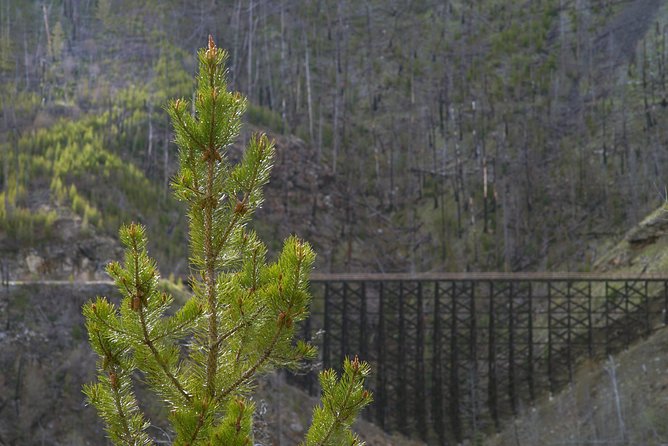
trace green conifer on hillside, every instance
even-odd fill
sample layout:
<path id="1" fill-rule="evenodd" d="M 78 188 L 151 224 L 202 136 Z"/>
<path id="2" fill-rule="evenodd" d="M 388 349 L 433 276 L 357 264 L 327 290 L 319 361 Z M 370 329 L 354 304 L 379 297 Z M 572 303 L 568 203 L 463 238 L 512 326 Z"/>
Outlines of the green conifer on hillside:
<path id="1" fill-rule="evenodd" d="M 296 324 L 308 317 L 308 279 L 315 255 L 308 244 L 294 237 L 287 239 L 276 263 L 265 263 L 266 247 L 246 225 L 262 201 L 262 188 L 268 181 L 274 153 L 273 144 L 263 135 L 251 138 L 241 162 L 233 166 L 226 158 L 226 150 L 237 137 L 246 102 L 240 94 L 227 91 L 224 67 L 226 55 L 209 37 L 209 47 L 198 52 L 200 66 L 193 115 L 186 100 L 173 100 L 168 106 L 179 148 L 180 170 L 172 182 L 176 196 L 188 204 L 193 295 L 177 312 L 167 315 L 174 299 L 158 289 L 158 274 L 155 263 L 148 255 L 145 228 L 134 223 L 120 229 L 120 238 L 126 249 L 124 263 L 112 262 L 107 269 L 123 296 L 119 307 L 100 297 L 86 304 L 83 310 L 92 347 L 98 355 L 98 382 L 85 386 L 84 392 L 105 422 L 109 438 L 117 445 L 154 445 L 148 431 L 150 423 L 141 410 L 133 390 L 133 379 L 139 375 L 167 406 L 175 445 L 252 445 L 253 403 L 248 397 L 256 377 L 278 367 L 292 367 L 316 353 L 313 347 L 303 342 L 293 343 Z M 372 400 L 362 385 L 370 366 L 356 359 L 345 361 L 340 379 L 332 370 L 320 373 L 322 404 L 316 408 L 304 445 L 351 445 L 361 443 L 349 428 L 361 409 Z"/>

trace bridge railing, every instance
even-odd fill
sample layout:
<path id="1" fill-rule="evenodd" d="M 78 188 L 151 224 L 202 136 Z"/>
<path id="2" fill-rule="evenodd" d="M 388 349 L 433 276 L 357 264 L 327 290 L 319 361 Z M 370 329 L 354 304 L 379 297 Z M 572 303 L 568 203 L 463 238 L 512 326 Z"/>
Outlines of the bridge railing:
<path id="1" fill-rule="evenodd" d="M 384 275 L 316 275 L 311 279 L 314 298 L 311 317 L 303 327 L 303 335 L 319 346 L 324 367 L 337 367 L 345 356 L 357 355 L 371 363 L 373 372 L 369 385 L 374 392 L 376 402 L 364 415 L 383 428 L 422 438 L 432 444 L 446 444 L 498 429 L 503 421 L 549 392 L 556 392 L 573 379 L 575 369 L 582 360 L 603 358 L 624 348 L 668 323 L 668 277 L 630 277 L 584 274 L 476 274 Z M 316 391 L 314 375 L 299 377 L 302 385 Z"/>

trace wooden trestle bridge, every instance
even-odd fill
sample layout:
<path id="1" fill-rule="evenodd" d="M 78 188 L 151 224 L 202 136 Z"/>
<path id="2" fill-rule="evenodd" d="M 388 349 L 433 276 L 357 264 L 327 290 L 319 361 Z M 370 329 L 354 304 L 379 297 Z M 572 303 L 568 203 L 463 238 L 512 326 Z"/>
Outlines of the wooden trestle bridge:
<path id="1" fill-rule="evenodd" d="M 432 444 L 448 444 L 498 429 L 503 421 L 546 394 L 557 392 L 572 379 L 578 363 L 587 359 L 605 358 L 668 323 L 668 276 L 631 276 L 561 273 L 465 273 L 447 274 L 313 275 L 311 285 L 314 296 L 311 318 L 304 324 L 302 335 L 319 346 L 324 367 L 338 367 L 346 355 L 356 355 L 372 364 L 372 374 L 368 386 L 373 390 L 375 401 L 364 415 L 385 429 L 421 438 Z M 317 390 L 315 374 L 294 377 L 311 391 Z"/>

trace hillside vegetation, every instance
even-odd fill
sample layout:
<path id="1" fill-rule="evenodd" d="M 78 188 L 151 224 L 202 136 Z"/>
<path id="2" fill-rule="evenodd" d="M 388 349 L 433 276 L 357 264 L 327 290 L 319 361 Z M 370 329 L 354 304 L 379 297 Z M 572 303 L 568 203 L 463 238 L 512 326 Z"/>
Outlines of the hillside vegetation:
<path id="1" fill-rule="evenodd" d="M 153 249 L 165 270 L 184 275 L 185 222 L 167 190 L 176 154 L 163 109 L 166 98 L 189 94 L 194 66 L 192 55 L 210 32 L 230 51 L 230 84 L 251 99 L 247 120 L 278 135 L 298 135 L 305 143 L 290 142 L 276 170 L 261 232 L 277 237 L 294 230 L 314 240 L 322 269 L 395 271 L 462 270 L 590 269 L 600 254 L 602 241 L 622 234 L 665 198 L 667 85 L 666 72 L 668 6 L 660 0 L 410 1 L 343 1 L 268 0 L 197 2 L 188 1 L 68 0 L 33 2 L 5 0 L 0 8 L 0 128 L 0 238 L 4 252 L 15 253 L 29 246 L 35 249 L 52 239 L 56 220 L 75 217 L 87 233 L 114 235 L 119 222 L 135 219 L 146 223 L 160 234 Z"/>

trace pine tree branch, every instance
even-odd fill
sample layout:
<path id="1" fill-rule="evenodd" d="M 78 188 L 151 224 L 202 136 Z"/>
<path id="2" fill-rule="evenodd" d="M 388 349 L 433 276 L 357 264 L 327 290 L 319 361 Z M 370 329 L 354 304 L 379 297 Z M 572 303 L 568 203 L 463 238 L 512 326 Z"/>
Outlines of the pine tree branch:
<path id="1" fill-rule="evenodd" d="M 218 396 L 218 400 L 222 400 L 233 391 L 253 377 L 257 370 L 265 364 L 271 356 L 278 340 L 286 324 L 283 320 L 279 320 L 278 326 L 270 344 L 255 364 L 250 367 L 227 389 L 221 392 Z M 299 275 L 303 261 L 303 255 L 299 255 L 297 266 L 295 269 L 296 277 L 295 285 L 297 287 Z M 289 314 L 293 306 L 293 302 L 289 302 L 288 307 L 284 314 Z M 300 254 L 304 254 L 301 251 Z"/>
<path id="2" fill-rule="evenodd" d="M 134 445 L 133 437 L 128 425 L 127 421 L 127 417 L 123 409 L 121 402 L 121 397 L 118 385 L 113 383 L 118 381 L 115 372 L 110 372 L 109 377 L 110 377 L 112 393 L 113 393 L 115 406 L 120 419 L 123 430 L 123 434 L 126 438 L 125 440 L 129 446 Z M 113 375 L 116 378 L 112 378 Z"/>
<path id="3" fill-rule="evenodd" d="M 200 190 L 192 187 L 191 186 L 180 183 L 180 186 L 183 187 L 188 190 L 194 194 L 199 197 L 201 197 L 203 194 Z"/>
<path id="4" fill-rule="evenodd" d="M 151 341 L 155 343 L 156 342 L 166 337 L 171 335 L 175 332 L 179 331 L 185 327 L 191 322 L 189 321 L 185 321 L 180 324 L 177 325 L 172 328 L 172 332 L 159 335 L 151 339 Z"/>
<path id="5" fill-rule="evenodd" d="M 254 167 L 252 179 L 247 191 L 245 192 L 239 208 L 242 209 L 246 209 L 249 203 L 251 194 L 257 185 L 259 174 L 259 167 L 261 163 L 258 162 Z M 225 230 L 224 234 L 215 250 L 216 258 L 217 258 L 221 250 L 227 243 L 227 241 L 234 227 L 242 215 L 242 212 L 235 212 L 232 219 Z M 257 155 L 260 160 L 265 154 L 266 146 L 262 144 L 260 153 Z"/>
<path id="6" fill-rule="evenodd" d="M 115 356 L 112 351 L 106 348 L 104 343 L 102 339 L 101 333 L 97 330 L 96 329 L 95 334 L 98 340 L 98 344 L 102 350 L 104 354 L 103 370 L 107 370 L 107 365 L 109 360 L 113 361 L 117 360 L 116 354 Z"/>
<path id="7" fill-rule="evenodd" d="M 204 420 L 208 411 L 208 408 L 203 408 L 202 412 L 199 417 L 198 421 L 192 436 L 191 436 L 190 440 L 187 444 L 187 445 L 194 444 L 195 440 L 196 440 L 200 430 L 204 424 Z"/>
<path id="8" fill-rule="evenodd" d="M 320 443 L 318 443 L 318 446 L 326 446 L 329 439 L 337 427 L 342 425 L 342 416 L 343 412 L 347 409 L 348 401 L 350 398 L 355 384 L 355 380 L 359 372 L 359 369 L 353 369 L 354 372 L 348 388 L 341 408 L 335 415 L 334 419 L 329 427 L 326 432 L 327 432 Z"/>
<path id="9" fill-rule="evenodd" d="M 207 361 L 207 368 L 206 385 L 209 396 L 213 398 L 216 392 L 215 385 L 217 370 L 218 344 L 218 325 L 216 309 L 215 284 L 215 265 L 216 257 L 213 251 L 213 208 L 215 201 L 213 194 L 214 172 L 215 157 L 207 156 L 207 172 L 206 199 L 204 227 L 205 255 L 205 278 L 207 297 L 207 302 L 209 315 L 209 349 Z M 215 150 L 212 143 L 213 137 L 213 118 L 211 118 L 212 125 L 209 150 Z M 215 95 L 212 95 L 212 109 L 215 110 Z M 213 84 L 213 79 L 211 75 L 209 83 Z"/>
<path id="10" fill-rule="evenodd" d="M 210 69 L 209 74 L 209 86 L 212 90 L 212 99 L 211 114 L 209 134 L 209 139 L 208 150 L 212 151 L 216 150 L 214 143 L 215 137 L 214 139 L 215 121 L 216 117 L 215 112 L 215 108 L 217 96 L 214 78 L 215 69 Z"/>
<path id="11" fill-rule="evenodd" d="M 175 115 L 177 119 L 180 126 L 186 134 L 192 141 L 192 142 L 202 150 L 206 150 L 206 146 L 204 144 L 197 140 L 197 139 L 188 128 L 186 124 L 183 120 L 180 114 L 176 113 Z"/>
<path id="12" fill-rule="evenodd" d="M 272 354 L 285 325 L 281 322 L 273 335 L 271 342 L 258 361 L 246 370 L 232 385 L 215 396 L 215 403 L 219 403 L 231 393 L 254 376 L 258 369 L 264 365 L 268 361 Z M 200 415 L 194 432 L 190 439 L 191 444 L 195 441 L 204 422 L 209 405 L 203 409 Z M 301 261 L 304 260 L 300 257 L 299 269 L 297 267 L 297 276 L 301 268 Z M 289 309 L 293 306 L 290 302 Z"/>
<path id="13" fill-rule="evenodd" d="M 95 320 L 105 326 L 106 328 L 115 333 L 118 334 L 125 336 L 129 338 L 133 338 L 137 339 L 135 335 L 111 325 L 104 319 L 99 316 L 96 312 L 93 312 L 94 317 L 95 315 Z"/>
<path id="14" fill-rule="evenodd" d="M 220 392 L 217 396 L 217 401 L 221 401 L 240 386 L 252 378 L 256 371 L 265 364 L 272 354 L 284 326 L 282 323 L 276 331 L 269 346 L 265 350 L 262 355 L 255 364 L 250 367 L 227 389 Z"/>
<path id="15" fill-rule="evenodd" d="M 215 403 L 218 404 L 233 391 L 250 379 L 255 373 L 270 357 L 281 333 L 283 326 L 281 325 L 274 335 L 270 346 L 266 349 L 261 358 L 238 379 L 227 389 L 215 395 Z M 207 412 L 212 405 L 208 405 L 201 412 L 195 429 L 188 444 L 194 444 L 206 417 Z"/>
<path id="16" fill-rule="evenodd" d="M 230 221 L 225 230 L 222 237 L 219 242 L 216 246 L 214 250 L 214 258 L 216 259 L 219 257 L 220 253 L 227 243 L 232 231 L 240 219 L 241 215 L 236 212 L 233 217 Z M 245 206 L 245 201 L 243 202 Z"/>
<path id="17" fill-rule="evenodd" d="M 146 321 L 144 310 L 144 305 L 140 305 L 139 310 L 140 322 L 142 327 L 144 344 L 148 347 L 156 361 L 170 381 L 172 382 L 178 391 L 182 394 L 186 401 L 190 402 L 192 398 L 185 390 L 176 377 L 171 372 L 150 338 Z M 139 262 L 138 258 L 139 254 L 136 238 L 133 238 L 133 256 L 135 276 L 134 278 L 135 282 L 134 287 L 135 290 L 133 298 L 141 301 L 142 296 L 140 295 L 141 285 L 142 285 L 139 278 Z"/>
<path id="18" fill-rule="evenodd" d="M 302 267 L 304 259 L 304 247 L 302 243 L 298 241 L 297 250 L 298 248 L 297 263 L 295 270 L 294 285 L 296 289 L 299 285 L 299 280 Z M 294 305 L 290 302 L 289 309 Z"/>
<path id="19" fill-rule="evenodd" d="M 177 390 L 184 398 L 188 402 L 192 401 L 192 396 L 185 390 L 175 375 L 170 371 L 167 363 L 163 359 L 153 343 L 150 339 L 143 309 L 140 309 L 140 319 L 144 336 L 143 342 L 149 349 L 153 355 L 156 361 L 167 377 L 174 385 Z"/>
<path id="20" fill-rule="evenodd" d="M 218 346 L 227 339 L 233 335 L 238 331 L 243 328 L 247 327 L 251 325 L 255 322 L 255 318 L 261 314 L 266 308 L 266 305 L 262 305 L 245 320 L 241 323 L 232 328 L 220 336 L 217 342 Z"/>
<path id="21" fill-rule="evenodd" d="M 268 306 L 265 304 L 261 304 L 251 315 L 240 323 L 230 329 L 225 333 L 220 336 L 217 342 L 218 346 L 241 329 L 252 325 L 256 317 L 260 315 Z M 252 286 L 249 292 L 248 298 L 250 299 L 257 289 L 257 275 L 256 275 L 258 259 L 257 260 L 258 252 L 256 248 L 253 252 Z"/>

